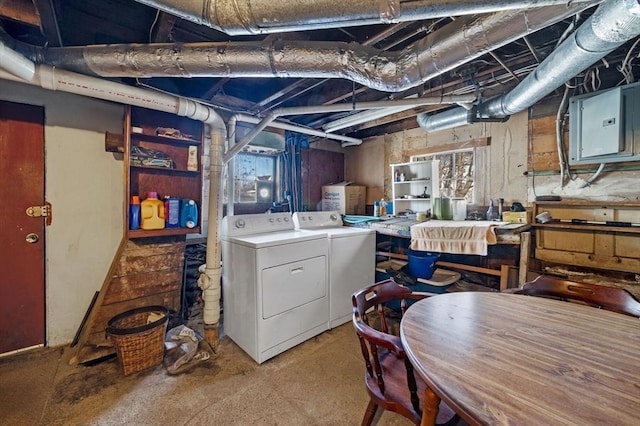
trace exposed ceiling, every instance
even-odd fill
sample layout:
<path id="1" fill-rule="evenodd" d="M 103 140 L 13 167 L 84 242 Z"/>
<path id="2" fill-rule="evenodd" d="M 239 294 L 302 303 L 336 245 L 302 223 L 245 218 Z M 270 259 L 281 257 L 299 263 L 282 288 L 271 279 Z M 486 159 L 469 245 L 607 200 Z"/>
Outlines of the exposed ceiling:
<path id="1" fill-rule="evenodd" d="M 490 13 L 465 16 L 437 16 L 400 22 L 334 27 L 331 10 L 324 22 L 314 23 L 322 29 L 282 32 L 271 30 L 269 34 L 232 35 L 195 22 L 148 5 L 157 2 L 140 0 L 0 0 L 0 25 L 11 39 L 34 46 L 45 47 L 44 52 L 67 54 L 68 48 L 73 46 L 172 43 L 175 55 L 182 54 L 177 48 L 184 43 L 214 42 L 213 51 L 219 54 L 232 52 L 244 46 L 263 47 L 274 61 L 285 56 L 291 46 L 305 50 L 281 69 L 254 70 L 234 59 L 222 65 L 228 72 L 218 70 L 211 73 L 218 76 L 174 76 L 175 70 L 162 77 L 157 71 L 152 77 L 108 76 L 128 84 L 152 88 L 198 99 L 229 112 L 243 112 L 263 117 L 275 108 L 344 104 L 415 97 L 470 94 L 486 98 L 509 91 L 554 50 L 558 41 L 592 14 L 598 1 L 577 1 L 546 7 L 584 9 L 580 14 L 568 13 L 561 19 L 550 19 L 537 25 L 542 29 L 512 38 L 495 49 L 477 45 L 478 41 L 501 36 L 499 26 L 475 40 L 472 36 L 462 50 L 461 60 L 453 61 L 450 69 L 428 73 L 426 67 L 417 67 L 416 76 L 398 75 L 397 90 L 388 90 L 388 84 L 366 67 L 372 66 L 381 76 L 392 61 L 396 68 L 409 57 L 424 55 L 432 45 L 456 33 L 473 32 L 473 22 L 479 22 Z M 335 132 L 361 138 L 418 127 L 415 117 L 418 113 L 437 110 L 446 106 L 420 106 L 338 130 Z M 598 73 L 583 73 L 572 82 L 579 87 L 612 86 L 624 79 L 616 67 L 630 51 L 630 41 L 606 57 L 608 66 L 602 61 L 597 63 Z M 353 112 L 334 112 L 284 117 L 289 121 L 318 129 Z M 325 63 L 322 54 L 330 49 L 354 54 L 344 59 L 341 55 L 336 62 L 368 55 L 362 64 L 344 64 L 344 70 L 328 64 L 324 79 Z M 318 57 L 318 69 L 311 69 L 310 61 L 298 60 L 304 56 Z M 242 7 L 252 2 L 234 0 L 224 2 Z M 281 0 L 282 8 L 302 1 Z M 296 72 L 288 72 L 292 62 L 298 65 Z M 314 3 L 330 3 L 324 0 L 317 2 L 308 1 L 310 9 Z M 280 46 L 280 50 L 269 51 L 269 46 Z M 336 9 L 345 0 L 335 0 Z M 457 45 L 450 49 L 460 51 L 461 47 Z M 383 0 L 368 3 L 384 4 Z M 389 2 L 400 5 L 402 1 Z"/>

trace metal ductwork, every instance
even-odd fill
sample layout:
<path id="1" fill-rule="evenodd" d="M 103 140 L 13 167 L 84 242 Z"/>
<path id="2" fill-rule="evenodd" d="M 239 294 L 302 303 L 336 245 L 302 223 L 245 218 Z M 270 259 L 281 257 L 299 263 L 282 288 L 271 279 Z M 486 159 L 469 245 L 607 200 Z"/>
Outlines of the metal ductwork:
<path id="1" fill-rule="evenodd" d="M 563 6 L 556 6 L 526 10 L 512 10 L 474 17 L 463 17 L 398 52 L 386 52 L 372 47 L 354 43 L 284 40 L 253 42 L 168 44 L 139 45 L 135 44 L 56 48 L 43 49 L 18 43 L 14 48 L 38 63 L 43 63 L 85 74 L 109 78 L 120 77 L 287 77 L 310 78 L 345 78 L 379 91 L 396 92 L 407 90 L 497 48 L 582 11 L 600 1 L 592 1 Z"/>
<path id="2" fill-rule="evenodd" d="M 261 34 L 367 25 L 422 20 L 450 16 L 462 16 L 500 11 L 529 9 L 547 6 L 581 3 L 594 3 L 587 0 L 525 0 L 515 1 L 493 0 L 351 0 L 347 1 L 325 0 L 304 1 L 290 0 L 275 1 L 271 0 L 136 0 L 136 1 L 198 24 L 207 26 L 231 35 Z"/>
<path id="3" fill-rule="evenodd" d="M 586 21 L 511 92 L 483 103 L 477 108 L 476 116 L 482 118 L 507 117 L 530 107 L 554 90 L 626 42 L 640 35 L 640 0 L 608 0 L 598 7 L 592 16 Z M 461 107 L 434 115 L 420 114 L 417 118 L 419 125 L 428 132 L 438 131 L 463 125 L 469 123 L 468 112 Z"/>

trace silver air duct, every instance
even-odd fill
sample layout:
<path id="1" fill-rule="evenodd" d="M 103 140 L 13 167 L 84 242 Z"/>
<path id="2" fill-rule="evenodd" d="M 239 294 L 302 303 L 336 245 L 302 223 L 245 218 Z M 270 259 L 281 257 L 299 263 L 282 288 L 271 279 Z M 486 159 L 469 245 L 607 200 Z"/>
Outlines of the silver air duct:
<path id="1" fill-rule="evenodd" d="M 259 77 L 338 78 L 348 79 L 379 91 L 400 92 L 419 85 L 445 72 L 526 35 L 573 15 L 598 2 L 592 1 L 572 5 L 501 12 L 482 16 L 461 18 L 398 52 L 388 52 L 354 43 L 283 40 L 259 42 L 168 44 L 137 45 L 133 44 L 41 49 L 18 44 L 15 48 L 35 61 L 85 74 L 109 77 Z"/>
<path id="2" fill-rule="evenodd" d="M 478 117 L 505 117 L 527 109 L 555 89 L 626 42 L 640 35 L 640 5 L 638 0 L 608 0 L 600 6 L 589 19 L 585 22 L 512 91 L 500 97 L 494 98 L 479 106 L 477 113 Z M 420 114 L 417 118 L 419 125 L 428 132 L 438 131 L 463 125 L 469 123 L 467 111 L 462 108 L 455 109 L 434 115 Z"/>
<path id="3" fill-rule="evenodd" d="M 519 10 L 547 6 L 589 2 L 588 0 L 525 0 L 515 1 L 493 0 L 470 0 L 466 1 L 446 0 L 350 0 L 346 1 L 326 0 L 302 1 L 292 0 L 215 0 L 135 0 L 140 3 L 156 8 L 184 19 L 222 31 L 230 35 L 262 34 L 320 29 L 422 20 L 448 16 L 461 16 L 511 10 Z"/>

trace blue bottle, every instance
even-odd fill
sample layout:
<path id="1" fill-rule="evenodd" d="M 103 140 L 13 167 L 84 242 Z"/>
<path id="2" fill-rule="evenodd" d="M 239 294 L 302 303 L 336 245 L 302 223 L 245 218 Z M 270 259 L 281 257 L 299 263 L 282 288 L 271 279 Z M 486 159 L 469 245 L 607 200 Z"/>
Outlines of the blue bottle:
<path id="1" fill-rule="evenodd" d="M 140 228 L 140 219 L 141 207 L 140 200 L 139 196 L 132 196 L 131 199 L 129 214 L 129 226 L 131 230 L 136 230 Z"/>
<path id="2" fill-rule="evenodd" d="M 198 221 L 198 216 L 197 205 L 194 200 L 190 199 L 182 199 L 182 207 L 180 217 L 180 226 L 188 228 L 196 228 Z"/>

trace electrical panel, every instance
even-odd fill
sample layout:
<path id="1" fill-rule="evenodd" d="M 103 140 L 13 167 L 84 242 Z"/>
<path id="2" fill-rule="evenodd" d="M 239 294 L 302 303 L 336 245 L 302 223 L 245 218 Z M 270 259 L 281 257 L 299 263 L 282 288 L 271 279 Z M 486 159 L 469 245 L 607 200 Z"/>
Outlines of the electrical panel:
<path id="1" fill-rule="evenodd" d="M 640 161 L 640 87 L 638 83 L 572 97 L 569 104 L 569 116 L 570 120 L 569 163 L 571 165 L 634 161 Z"/>

